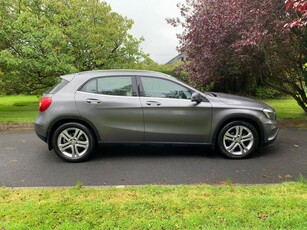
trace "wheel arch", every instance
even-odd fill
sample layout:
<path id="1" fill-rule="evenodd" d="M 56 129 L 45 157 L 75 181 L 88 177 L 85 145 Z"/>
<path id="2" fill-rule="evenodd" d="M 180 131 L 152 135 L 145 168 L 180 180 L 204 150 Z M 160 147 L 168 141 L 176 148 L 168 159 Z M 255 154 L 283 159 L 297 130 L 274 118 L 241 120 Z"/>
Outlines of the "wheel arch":
<path id="1" fill-rule="evenodd" d="M 233 117 L 229 117 L 221 121 L 218 125 L 214 132 L 212 139 L 213 146 L 216 146 L 219 133 L 221 132 L 222 128 L 231 122 L 237 121 L 241 121 L 249 123 L 255 127 L 259 136 L 259 143 L 257 144 L 262 144 L 263 142 L 264 132 L 262 127 L 259 121 L 256 119 L 252 117 L 240 116 L 235 116 Z"/>
<path id="2" fill-rule="evenodd" d="M 47 133 L 47 141 L 49 150 L 51 150 L 53 149 L 52 142 L 52 137 L 56 129 L 63 124 L 73 122 L 81 124 L 85 126 L 90 129 L 90 130 L 93 134 L 96 142 L 98 142 L 101 140 L 100 137 L 99 133 L 93 124 L 89 121 L 80 117 L 63 117 L 53 121 L 49 127 L 49 129 Z"/>

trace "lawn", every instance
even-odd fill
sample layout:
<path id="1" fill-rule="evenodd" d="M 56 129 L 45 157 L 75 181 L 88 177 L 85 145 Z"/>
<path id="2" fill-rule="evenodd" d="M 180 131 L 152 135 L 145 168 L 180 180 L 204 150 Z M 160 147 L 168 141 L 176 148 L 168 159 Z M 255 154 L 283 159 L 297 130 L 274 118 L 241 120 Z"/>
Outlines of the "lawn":
<path id="1" fill-rule="evenodd" d="M 0 96 L 0 122 L 33 122 L 38 113 L 39 96 L 34 96 L 16 95 L 18 96 Z M 263 101 L 271 106 L 276 109 L 277 113 L 278 119 L 282 120 L 285 119 L 295 119 L 302 120 L 307 119 L 307 115 L 303 111 L 298 105 L 294 99 L 290 98 L 282 98 L 284 99 L 264 100 Z"/>
<path id="2" fill-rule="evenodd" d="M 294 182 L 275 185 L 265 185 L 247 186 L 225 185 L 216 186 L 208 185 L 176 186 L 136 186 L 121 188 L 84 188 L 80 185 L 73 188 L 40 188 L 18 189 L 0 188 L 0 229 L 208 229 L 307 229 L 307 183 L 303 179 L 301 182 Z"/>
<path id="3" fill-rule="evenodd" d="M 177 186 L 135 186 L 120 188 L 83 188 L 80 183 L 75 188 L 16 188 L 12 189 L 0 187 L 0 229 L 148 229 L 273 229 L 307 229 L 307 181 L 303 179 L 299 182 L 295 182 L 272 185 L 243 186 L 231 185 L 231 181 L 219 186 L 205 185 Z M 37 109 L 40 97 L 19 95 L 17 96 L 0 96 L 0 122 L 33 122 L 38 113 Z M 306 119 L 306 116 L 293 99 L 281 99 L 265 101 L 276 109 L 279 119 Z"/>
<path id="4" fill-rule="evenodd" d="M 33 122 L 38 114 L 38 106 L 40 98 L 37 96 L 13 95 L 15 96 L 0 96 L 0 122 Z"/>
<path id="5" fill-rule="evenodd" d="M 278 119 L 307 119 L 307 115 L 297 103 L 293 98 L 282 98 L 284 99 L 280 99 L 262 100 L 262 101 L 274 108 L 276 110 Z"/>

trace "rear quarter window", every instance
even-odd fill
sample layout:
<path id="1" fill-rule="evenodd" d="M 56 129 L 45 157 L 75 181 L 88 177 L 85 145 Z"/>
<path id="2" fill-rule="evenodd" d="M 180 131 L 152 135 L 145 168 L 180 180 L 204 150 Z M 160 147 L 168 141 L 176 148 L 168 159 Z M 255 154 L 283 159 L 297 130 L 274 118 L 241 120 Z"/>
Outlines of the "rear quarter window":
<path id="1" fill-rule="evenodd" d="M 60 83 L 56 84 L 56 85 L 46 92 L 46 94 L 54 94 L 58 92 L 59 91 L 69 83 L 70 82 L 64 79 L 62 79 Z"/>

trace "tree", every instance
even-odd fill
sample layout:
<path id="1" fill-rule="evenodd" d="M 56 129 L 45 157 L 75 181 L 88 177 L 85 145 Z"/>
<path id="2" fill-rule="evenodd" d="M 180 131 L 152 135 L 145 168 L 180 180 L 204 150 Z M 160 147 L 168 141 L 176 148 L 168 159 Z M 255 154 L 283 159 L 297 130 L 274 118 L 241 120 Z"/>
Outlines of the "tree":
<path id="1" fill-rule="evenodd" d="M 174 25 L 182 25 L 185 30 L 182 35 L 179 35 L 180 43 L 179 52 L 187 54 L 190 61 L 187 66 L 190 72 L 193 72 L 193 80 L 202 84 L 212 80 L 212 76 L 216 74 L 216 70 L 223 74 L 227 71 L 227 75 L 232 76 L 237 76 L 242 75 L 242 71 L 245 71 L 246 63 L 254 62 L 256 61 L 261 62 L 263 58 L 262 48 L 271 40 L 271 34 L 268 29 L 276 31 L 275 24 L 279 22 L 274 17 L 276 12 L 269 12 L 265 11 L 266 5 L 259 1 L 231 0 L 226 1 L 222 0 L 188 0 L 186 5 L 181 6 L 181 12 L 185 21 L 169 21 Z M 264 20 L 264 16 L 271 13 L 272 17 Z"/>
<path id="2" fill-rule="evenodd" d="M 288 23 L 285 24 L 285 27 L 291 28 L 296 27 L 301 28 L 306 26 L 307 24 L 307 1 L 301 0 L 286 0 L 286 10 L 289 11 L 292 7 L 292 10 L 295 15 L 294 20 L 293 18 L 292 22 Z"/>
<path id="3" fill-rule="evenodd" d="M 0 74 L 0 82 L 7 92 L 17 93 L 26 92 L 37 92 L 53 85 L 57 80 L 57 76 L 68 73 L 95 69 L 126 68 L 137 64 L 147 57 L 140 50 L 139 45 L 143 40 L 134 38 L 128 32 L 134 22 L 112 11 L 110 7 L 104 2 L 96 0 L 0 0 Z"/>
<path id="4" fill-rule="evenodd" d="M 211 82 L 223 84 L 228 83 L 236 79 L 244 88 L 254 84 L 268 84 L 276 89 L 292 96 L 307 113 L 307 102 L 305 88 L 304 69 L 303 69 L 306 47 L 307 42 L 304 45 L 301 35 L 295 34 L 291 31 L 283 29 L 284 25 L 288 20 L 283 1 L 275 0 L 259 1 L 237 0 L 187 0 L 186 4 L 179 6 L 183 20 L 181 19 L 169 19 L 169 23 L 175 26 L 181 26 L 185 29 L 182 34 L 178 36 L 180 41 L 180 45 L 178 51 L 187 55 L 187 61 L 184 67 L 189 74 L 190 81 L 196 85 L 201 86 L 205 86 Z"/>

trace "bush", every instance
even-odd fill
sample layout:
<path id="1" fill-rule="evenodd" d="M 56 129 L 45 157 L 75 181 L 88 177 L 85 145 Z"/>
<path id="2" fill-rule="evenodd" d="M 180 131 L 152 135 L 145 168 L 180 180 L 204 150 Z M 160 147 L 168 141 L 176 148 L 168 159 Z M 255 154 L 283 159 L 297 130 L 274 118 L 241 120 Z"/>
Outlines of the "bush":
<path id="1" fill-rule="evenodd" d="M 258 98 L 267 99 L 272 99 L 279 98 L 283 95 L 278 91 L 269 87 L 265 87 L 261 86 L 263 87 L 258 87 L 253 90 L 253 96 L 254 96 Z"/>

